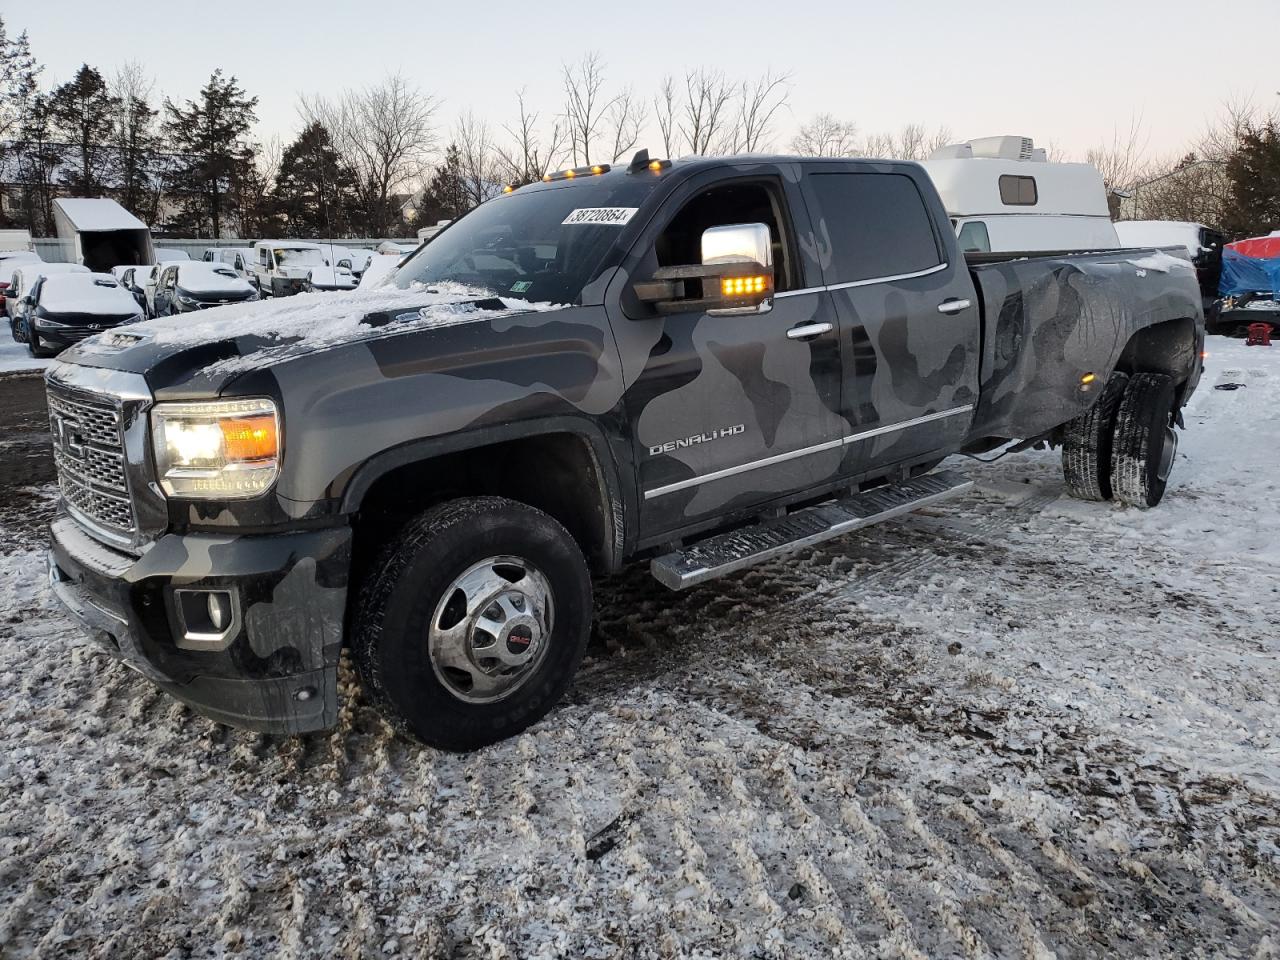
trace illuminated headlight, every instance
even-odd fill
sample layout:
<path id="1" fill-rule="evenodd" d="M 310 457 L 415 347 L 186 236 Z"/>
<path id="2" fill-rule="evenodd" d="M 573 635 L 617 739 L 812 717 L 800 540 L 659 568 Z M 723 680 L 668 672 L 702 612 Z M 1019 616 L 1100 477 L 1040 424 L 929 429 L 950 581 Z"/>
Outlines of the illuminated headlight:
<path id="1" fill-rule="evenodd" d="M 166 402 L 157 404 L 151 412 L 153 444 L 160 486 L 171 497 L 201 499 L 233 499 L 254 497 L 266 491 L 276 480 L 279 470 L 279 417 L 275 403 L 268 399 L 202 402 Z"/>

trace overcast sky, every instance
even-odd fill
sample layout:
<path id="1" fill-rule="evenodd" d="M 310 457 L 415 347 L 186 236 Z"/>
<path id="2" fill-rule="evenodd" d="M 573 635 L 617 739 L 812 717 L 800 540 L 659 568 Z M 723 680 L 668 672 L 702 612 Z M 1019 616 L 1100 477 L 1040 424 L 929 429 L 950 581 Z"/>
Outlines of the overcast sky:
<path id="1" fill-rule="evenodd" d="M 191 97 L 216 66 L 236 76 L 260 100 L 258 137 L 293 135 L 299 127 L 295 106 L 298 92 L 329 94 L 375 81 L 389 70 L 400 70 L 442 100 L 442 126 L 468 108 L 498 127 L 514 115 L 514 90 L 524 85 L 531 102 L 548 116 L 560 105 L 560 66 L 590 50 L 600 52 L 613 83 L 651 96 L 664 75 L 706 65 L 734 78 L 751 78 L 768 68 L 793 74 L 790 110 L 778 122 L 774 144 L 784 148 L 801 122 L 819 111 L 857 122 L 862 133 L 894 130 L 907 122 L 949 126 L 958 139 L 997 134 L 1028 135 L 1077 155 L 1140 119 L 1151 152 L 1173 154 L 1196 134 L 1229 96 L 1252 96 L 1261 106 L 1280 107 L 1280 61 L 1265 50 L 1280 24 L 1280 0 L 1234 0 L 1221 23 L 1213 23 L 1213 4 L 1175 0 L 1076 0 L 1070 3 L 921 0 L 867 4 L 845 0 L 717 3 L 550 3 L 311 0 L 219 3 L 46 0 L 1 6 L 11 35 L 27 29 L 48 81 L 67 79 L 83 61 L 109 72 L 126 60 L 141 61 L 168 97 Z"/>

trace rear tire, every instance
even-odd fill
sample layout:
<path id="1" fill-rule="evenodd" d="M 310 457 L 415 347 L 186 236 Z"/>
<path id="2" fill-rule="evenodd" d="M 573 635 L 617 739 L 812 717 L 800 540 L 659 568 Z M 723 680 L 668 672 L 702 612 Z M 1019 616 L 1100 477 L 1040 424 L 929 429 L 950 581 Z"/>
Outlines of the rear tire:
<path id="1" fill-rule="evenodd" d="M 1112 499 L 1113 493 L 1111 480 L 1112 462 L 1112 440 L 1117 410 L 1129 380 L 1128 375 L 1116 372 L 1109 378 L 1093 406 L 1084 414 L 1065 425 L 1062 449 L 1062 466 L 1067 489 L 1071 496 L 1082 500 L 1107 501 Z"/>
<path id="2" fill-rule="evenodd" d="M 563 695 L 584 654 L 591 622 L 591 582 L 583 554 L 565 528 L 544 512 L 502 497 L 458 499 L 436 506 L 411 521 L 379 559 L 361 591 L 352 640 L 354 658 L 367 695 L 394 727 L 435 747 L 456 751 L 470 750 L 510 737 L 542 718 Z"/>
<path id="3" fill-rule="evenodd" d="M 1112 484 L 1116 498 L 1124 503 L 1144 509 L 1157 506 L 1165 493 L 1168 477 L 1176 456 L 1177 436 L 1173 428 L 1175 383 L 1172 378 L 1164 374 L 1142 373 L 1131 376 L 1117 412 L 1112 447 Z"/>

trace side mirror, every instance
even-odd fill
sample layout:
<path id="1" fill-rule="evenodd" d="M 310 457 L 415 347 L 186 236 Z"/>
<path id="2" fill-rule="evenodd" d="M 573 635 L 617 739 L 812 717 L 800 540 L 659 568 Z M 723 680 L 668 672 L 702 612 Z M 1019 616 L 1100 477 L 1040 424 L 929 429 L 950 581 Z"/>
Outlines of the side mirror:
<path id="1" fill-rule="evenodd" d="M 771 309 L 774 284 L 771 237 L 768 226 L 761 223 L 709 227 L 701 236 L 701 264 L 658 268 L 651 281 L 636 283 L 633 289 L 639 300 L 652 303 L 660 314 L 703 311 L 711 315 L 760 314 Z M 693 281 L 701 281 L 701 296 L 695 296 L 692 291 Z"/>

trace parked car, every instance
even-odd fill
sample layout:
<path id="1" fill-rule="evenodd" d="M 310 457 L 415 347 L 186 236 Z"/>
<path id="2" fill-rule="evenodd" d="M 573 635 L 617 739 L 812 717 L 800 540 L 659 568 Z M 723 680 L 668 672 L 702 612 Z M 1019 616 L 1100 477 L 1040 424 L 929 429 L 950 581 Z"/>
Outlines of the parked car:
<path id="1" fill-rule="evenodd" d="M 204 252 L 203 261 L 213 263 L 221 263 L 230 267 L 242 277 L 248 279 L 252 273 L 251 267 L 253 259 L 253 251 L 251 247 L 221 247 L 217 248 L 207 248 Z"/>
<path id="2" fill-rule="evenodd" d="M 309 292 L 324 292 L 347 291 L 353 290 L 357 285 L 357 280 L 347 267 L 327 266 L 312 267 L 308 274 L 303 289 Z"/>
<path id="3" fill-rule="evenodd" d="M 938 189 L 959 239 L 961 250 L 967 253 L 1114 249 L 1121 246 L 1111 219 L 1102 175 L 1088 163 L 1049 163 L 1044 150 L 1035 148 L 1031 137 L 987 137 L 937 149 L 923 165 Z"/>
<path id="4" fill-rule="evenodd" d="M 41 258 L 36 254 L 28 250 L 0 250 L 0 317 L 8 314 L 8 292 L 12 279 L 12 270 L 18 266 L 24 264 L 41 263 Z M 15 233 L 26 233 L 26 231 L 0 231 L 0 233 L 10 232 Z"/>
<path id="5" fill-rule="evenodd" d="M 1214 323 L 1222 266 L 1224 234 L 1201 223 L 1168 221 L 1119 221 L 1114 224 L 1122 247 L 1180 247 L 1185 249 L 1196 269 L 1207 319 L 1211 327 Z"/>
<path id="6" fill-rule="evenodd" d="M 339 653 L 348 644 L 368 698 L 399 728 L 443 749 L 471 749 L 517 733 L 546 714 L 570 684 L 592 629 L 592 581 L 642 557 L 661 584 L 681 589 L 969 490 L 966 476 L 934 467 L 953 453 L 1059 444 L 1069 493 L 1145 508 L 1159 504 L 1169 480 L 1182 408 L 1199 381 L 1204 334 L 1198 287 L 1188 260 L 1151 250 L 965 260 L 931 179 L 917 163 L 761 156 L 658 161 L 641 152 L 629 165 L 565 171 L 476 207 L 423 247 L 373 294 L 221 310 L 217 323 L 161 324 L 73 349 L 46 374 L 50 407 L 74 423 L 105 416 L 123 451 L 104 478 L 127 497 L 68 496 L 52 527 L 50 582 L 63 603 L 111 653 L 208 717 L 253 729 L 298 734 L 337 722 Z M 77 491 L 75 445 L 54 435 L 63 491 Z"/>
<path id="7" fill-rule="evenodd" d="M 112 271 L 117 278 L 123 288 L 131 294 L 145 315 L 147 311 L 146 280 L 155 265 L 132 265 L 132 266 L 117 268 Z"/>
<path id="8" fill-rule="evenodd" d="M 319 244 L 326 263 L 330 267 L 345 269 L 354 277 L 357 283 L 369 261 L 374 255 L 373 251 L 361 249 L 355 249 L 329 243 Z"/>
<path id="9" fill-rule="evenodd" d="M 89 273 L 88 268 L 78 264 L 64 263 L 49 263 L 38 261 L 21 261 L 13 268 L 4 291 L 5 301 L 5 312 L 9 319 L 12 338 L 18 342 L 26 342 L 26 307 L 23 301 L 41 277 L 63 273 Z"/>
<path id="10" fill-rule="evenodd" d="M 282 297 L 302 292 L 311 269 L 327 266 L 319 244 L 300 241 L 276 240 L 255 241 L 252 268 L 252 281 L 262 296 Z"/>
<path id="11" fill-rule="evenodd" d="M 383 241 L 376 248 L 377 253 L 382 254 L 399 255 L 402 259 L 417 250 L 418 244 L 406 242 L 387 241 Z"/>
<path id="12" fill-rule="evenodd" d="M 388 276 L 395 270 L 404 257 L 399 254 L 383 254 L 379 253 L 372 256 L 360 278 L 358 288 L 363 291 L 370 290 L 381 286 Z"/>
<path id="13" fill-rule="evenodd" d="M 166 264 L 161 270 L 154 297 L 152 316 L 165 316 L 202 310 L 212 307 L 258 299 L 258 292 L 248 281 L 238 275 L 230 266 L 199 261 Z"/>
<path id="14" fill-rule="evenodd" d="M 182 249 L 170 248 L 155 248 L 155 259 L 157 263 L 162 262 L 175 262 L 188 261 L 192 259 L 189 253 Z"/>
<path id="15" fill-rule="evenodd" d="M 50 357 L 74 343 L 94 334 L 117 326 L 142 320 L 143 315 L 133 298 L 110 274 L 64 272 L 41 277 L 25 298 L 27 308 L 24 321 L 29 351 L 34 357 Z"/>
<path id="16" fill-rule="evenodd" d="M 160 274 L 163 269 L 170 264 L 191 262 L 189 257 L 176 259 L 162 259 L 153 264 L 143 277 L 142 287 L 144 291 L 144 309 L 148 317 L 155 316 L 155 298 Z M 167 254 L 170 251 L 163 251 Z M 135 275 L 135 285 L 137 275 Z"/>

